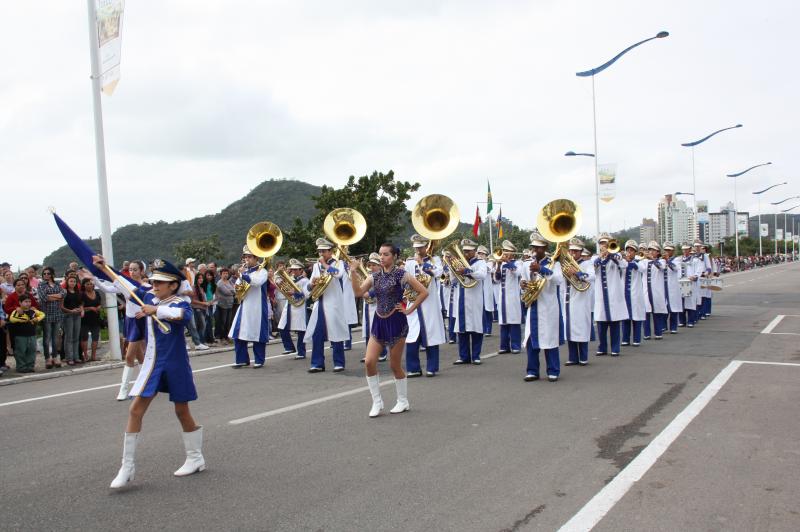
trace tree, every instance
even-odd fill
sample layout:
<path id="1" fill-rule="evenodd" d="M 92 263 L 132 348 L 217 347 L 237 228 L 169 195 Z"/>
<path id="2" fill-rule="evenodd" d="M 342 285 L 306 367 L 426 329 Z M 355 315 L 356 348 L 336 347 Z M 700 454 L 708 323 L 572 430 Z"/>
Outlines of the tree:
<path id="1" fill-rule="evenodd" d="M 218 260 L 224 257 L 218 234 L 213 234 L 204 238 L 200 238 L 184 240 L 175 246 L 174 252 L 179 264 L 183 263 L 187 258 L 191 257 L 205 262 Z"/>

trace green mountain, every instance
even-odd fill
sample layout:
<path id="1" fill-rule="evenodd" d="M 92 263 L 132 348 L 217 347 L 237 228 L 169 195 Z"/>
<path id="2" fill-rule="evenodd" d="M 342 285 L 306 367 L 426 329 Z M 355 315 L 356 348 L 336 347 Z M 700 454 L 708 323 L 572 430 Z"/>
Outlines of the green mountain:
<path id="1" fill-rule="evenodd" d="M 148 261 L 157 257 L 175 261 L 175 245 L 188 240 L 206 238 L 214 234 L 218 235 L 223 257 L 197 257 L 201 260 L 219 260 L 228 264 L 238 262 L 248 229 L 257 222 L 267 220 L 275 223 L 285 230 L 289 229 L 297 216 L 305 222 L 316 213 L 312 196 L 320 194 L 321 188 L 301 181 L 272 179 L 259 184 L 245 196 L 226 207 L 219 213 L 171 223 L 160 221 L 154 223 L 130 224 L 119 228 L 111 235 L 116 264 L 121 264 L 122 260 L 140 258 Z M 53 266 L 57 272 L 63 272 L 71 261 L 77 260 L 71 250 L 65 245 L 45 257 L 43 264 Z M 99 238 L 86 241 L 91 248 L 100 251 L 101 244 Z"/>

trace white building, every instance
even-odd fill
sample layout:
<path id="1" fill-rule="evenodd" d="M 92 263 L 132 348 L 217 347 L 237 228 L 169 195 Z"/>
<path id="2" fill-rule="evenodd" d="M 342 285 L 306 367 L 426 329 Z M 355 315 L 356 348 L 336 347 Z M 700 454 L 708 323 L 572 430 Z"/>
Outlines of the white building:
<path id="1" fill-rule="evenodd" d="M 687 206 L 685 202 L 676 198 L 671 193 L 665 196 L 659 201 L 658 208 L 658 240 L 663 244 L 664 241 L 670 241 L 679 246 L 682 242 L 692 242 L 696 236 L 697 232 L 697 227 L 693 210 Z"/>
<path id="2" fill-rule="evenodd" d="M 738 218 L 739 237 L 744 237 L 749 236 L 749 231 L 747 221 L 749 217 L 749 213 L 745 212 L 735 212 L 733 202 L 729 202 L 722 206 L 719 212 L 709 213 L 709 233 L 707 243 L 713 246 L 717 245 L 726 238 L 733 237 L 735 230 L 735 225 L 734 220 Z"/>
<path id="3" fill-rule="evenodd" d="M 651 241 L 656 239 L 658 235 L 657 225 L 656 221 L 648 218 L 644 218 L 640 226 L 639 231 L 639 242 L 642 243 L 647 244 Z"/>

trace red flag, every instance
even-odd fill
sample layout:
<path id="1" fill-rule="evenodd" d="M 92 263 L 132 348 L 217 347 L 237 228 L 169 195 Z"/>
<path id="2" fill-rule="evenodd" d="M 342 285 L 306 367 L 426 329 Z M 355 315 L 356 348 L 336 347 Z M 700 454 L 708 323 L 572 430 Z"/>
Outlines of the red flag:
<path id="1" fill-rule="evenodd" d="M 479 207 L 476 206 L 476 215 L 475 220 L 473 226 L 473 235 L 477 238 L 479 237 L 480 231 L 480 227 L 482 222 L 479 211 Z"/>

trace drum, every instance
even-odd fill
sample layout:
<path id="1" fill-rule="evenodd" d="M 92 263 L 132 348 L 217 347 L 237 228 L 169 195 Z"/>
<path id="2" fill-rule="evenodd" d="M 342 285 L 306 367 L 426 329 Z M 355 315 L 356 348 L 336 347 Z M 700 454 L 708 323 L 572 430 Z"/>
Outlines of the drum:
<path id="1" fill-rule="evenodd" d="M 693 288 L 692 286 L 694 282 L 687 278 L 683 278 L 679 280 L 681 295 L 684 299 L 692 296 Z"/>
<path id="2" fill-rule="evenodd" d="M 708 279 L 708 289 L 712 291 L 719 291 L 723 290 L 723 279 L 719 277 L 713 277 Z"/>

